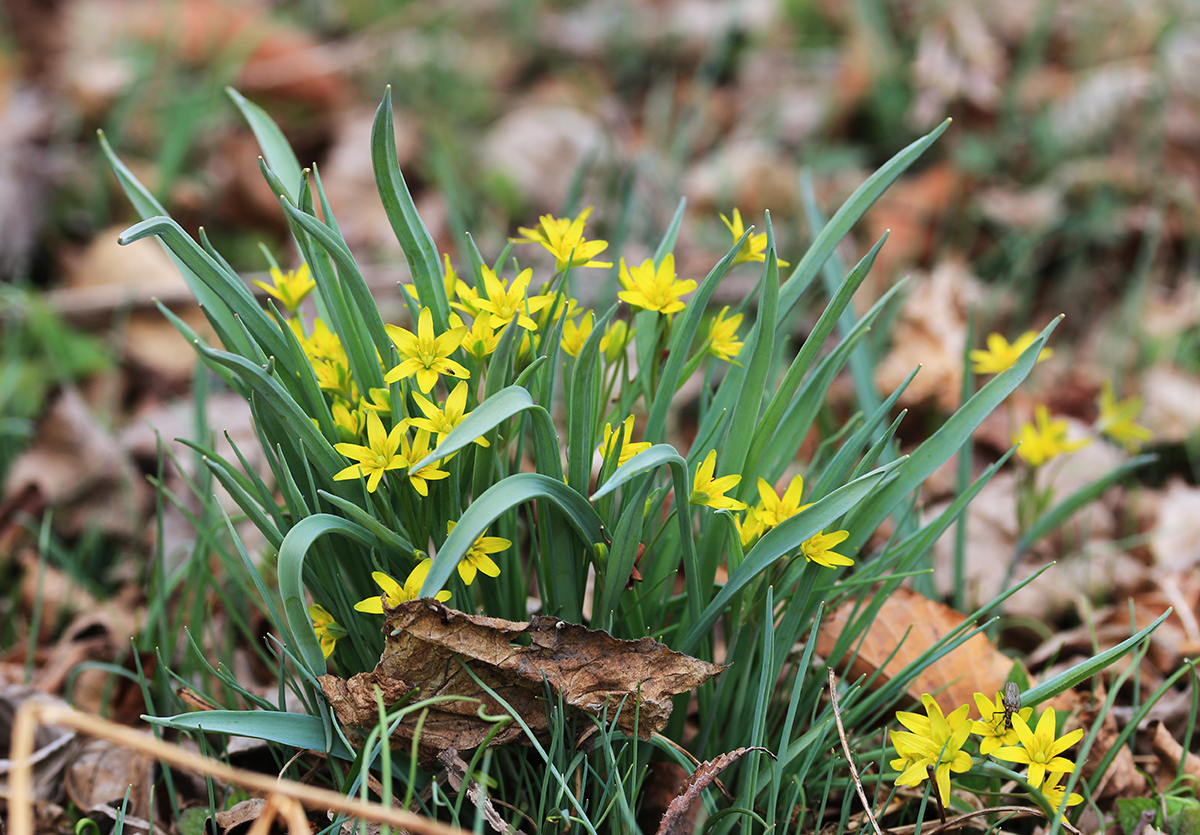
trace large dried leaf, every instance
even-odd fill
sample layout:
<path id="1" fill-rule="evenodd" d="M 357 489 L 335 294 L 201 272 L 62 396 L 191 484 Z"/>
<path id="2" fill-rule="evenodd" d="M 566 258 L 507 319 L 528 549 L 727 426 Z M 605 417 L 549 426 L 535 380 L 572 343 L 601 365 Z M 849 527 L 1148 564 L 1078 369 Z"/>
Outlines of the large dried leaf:
<path id="1" fill-rule="evenodd" d="M 495 726 L 476 713 L 481 707 L 488 716 L 504 715 L 507 711 L 473 679 L 467 668 L 511 706 L 538 736 L 547 730 L 546 688 L 554 701 L 596 716 L 604 714 L 622 730 L 646 738 L 665 727 L 675 695 L 695 688 L 724 668 L 673 651 L 648 637 L 635 641 L 618 640 L 606 633 L 541 615 L 526 623 L 465 614 L 445 607 L 427 598 L 386 610 L 386 647 L 375 670 L 344 680 L 327 674 L 319 679 L 340 722 L 350 730 L 373 728 L 379 720 L 375 689 L 378 687 L 387 706 L 412 693 L 415 698 L 454 695 L 466 698 L 432 705 L 424 722 L 419 741 L 421 760 L 430 763 L 451 745 L 461 751 L 476 749 Z M 412 742 L 416 714 L 400 725 L 392 738 L 392 747 L 407 748 Z M 526 735 L 516 723 L 511 723 L 496 734 L 495 743 L 523 741 Z"/>
<path id="2" fill-rule="evenodd" d="M 877 690 L 919 656 L 963 623 L 966 617 L 951 608 L 907 588 L 899 588 L 885 601 L 870 625 L 845 676 L 853 680 L 882 670 L 871 686 Z M 915 702 L 924 693 L 931 693 L 946 713 L 964 704 L 972 704 L 972 694 L 977 691 L 990 695 L 1000 691 L 1015 661 L 1000 652 L 983 634 L 977 634 L 941 658 L 926 665 L 909 684 L 907 693 Z M 854 613 L 855 605 L 853 601 L 834 611 L 819 635 L 817 652 L 827 656 Z"/>

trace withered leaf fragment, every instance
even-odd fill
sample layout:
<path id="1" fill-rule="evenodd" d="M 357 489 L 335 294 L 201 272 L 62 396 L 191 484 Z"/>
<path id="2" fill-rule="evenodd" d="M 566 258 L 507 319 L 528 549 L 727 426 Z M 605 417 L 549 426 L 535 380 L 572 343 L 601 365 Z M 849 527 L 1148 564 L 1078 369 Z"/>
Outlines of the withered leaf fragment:
<path id="1" fill-rule="evenodd" d="M 725 668 L 675 652 L 648 637 L 636 641 L 620 640 L 605 633 L 550 617 L 536 616 L 528 623 L 470 615 L 446 607 L 428 598 L 385 609 L 386 646 L 376 669 L 344 680 L 327 674 L 319 679 L 338 719 L 350 734 L 375 727 L 379 718 L 374 688 L 380 688 L 385 705 L 392 705 L 415 689 L 413 700 L 452 695 L 471 698 L 430 705 L 419 740 L 420 760 L 428 765 L 449 746 L 465 752 L 478 748 L 495 725 L 476 715 L 479 708 L 492 717 L 507 712 L 474 681 L 464 665 L 511 706 L 540 738 L 547 730 L 546 686 L 553 699 L 584 713 L 616 719 L 620 730 L 646 738 L 666 727 L 674 695 L 691 690 Z M 418 712 L 399 725 L 391 740 L 392 748 L 409 749 Z M 518 723 L 509 723 L 493 738 L 495 743 L 528 742 Z"/>

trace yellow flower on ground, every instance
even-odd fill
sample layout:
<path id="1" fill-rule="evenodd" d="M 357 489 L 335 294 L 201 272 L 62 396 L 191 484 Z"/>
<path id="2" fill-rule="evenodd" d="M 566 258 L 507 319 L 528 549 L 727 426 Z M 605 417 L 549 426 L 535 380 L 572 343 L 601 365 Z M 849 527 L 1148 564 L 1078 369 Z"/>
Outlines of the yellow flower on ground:
<path id="1" fill-rule="evenodd" d="M 466 334 L 466 327 L 452 328 L 439 335 L 434 335 L 431 310 L 425 306 L 420 312 L 416 334 L 394 325 L 385 325 L 386 330 L 396 346 L 402 361 L 385 375 L 385 382 L 392 383 L 415 375 L 418 388 L 425 393 L 429 392 L 436 383 L 440 374 L 461 378 L 469 377 L 468 370 L 449 356 L 459 348 Z"/>
<path id="2" fill-rule="evenodd" d="M 347 635 L 346 630 L 336 622 L 331 614 L 319 604 L 313 603 L 306 608 L 311 620 L 314 632 L 318 639 L 324 657 L 329 658 L 334 650 L 337 641 Z"/>
<path id="3" fill-rule="evenodd" d="M 476 317 L 464 336 L 461 346 L 474 360 L 481 362 L 494 352 L 499 342 L 499 338 L 495 329 L 491 323 L 491 314 L 481 311 Z M 455 313 L 450 313 L 449 322 L 452 328 L 465 327 L 461 318 Z"/>
<path id="4" fill-rule="evenodd" d="M 430 453 L 430 432 L 426 429 L 418 429 L 410 446 L 407 436 L 402 436 L 403 455 L 407 460 L 407 465 L 410 466 L 425 458 Z M 450 473 L 438 468 L 438 461 L 434 461 L 417 471 L 409 473 L 409 478 L 415 490 L 423 497 L 428 497 L 428 481 L 447 479 Z"/>
<path id="5" fill-rule="evenodd" d="M 334 446 L 335 450 L 351 459 L 357 459 L 358 463 L 350 465 L 334 475 L 334 480 L 348 480 L 364 477 L 368 479 L 367 488 L 370 493 L 375 491 L 385 471 L 407 468 L 412 460 L 400 451 L 402 440 L 407 447 L 407 421 L 399 421 L 389 433 L 385 433 L 378 413 L 372 411 L 367 415 L 366 422 L 368 441 L 366 446 L 350 443 L 339 443 Z"/>
<path id="6" fill-rule="evenodd" d="M 292 316 L 296 314 L 303 301 L 316 285 L 315 280 L 311 278 L 308 263 L 303 263 L 295 270 L 284 273 L 276 267 L 271 267 L 269 272 L 272 279 L 272 285 L 255 279 L 253 284 L 267 292 L 271 296 L 277 299 Z"/>
<path id="7" fill-rule="evenodd" d="M 490 555 L 499 553 L 512 546 L 512 542 L 506 538 L 493 536 L 487 536 L 486 533 L 477 537 L 458 564 L 457 569 L 461 578 L 466 585 L 470 585 L 478 572 L 490 577 L 497 577 L 500 573 L 500 567 L 492 560 Z M 448 534 L 454 530 L 456 522 L 448 521 Z"/>
<path id="8" fill-rule="evenodd" d="M 819 532 L 801 544 L 801 553 L 807 561 L 816 563 L 828 568 L 853 565 L 854 560 L 830 550 L 848 538 L 849 534 L 847 530 L 841 530 L 826 534 Z"/>
<path id="9" fill-rule="evenodd" d="M 785 520 L 795 515 L 804 508 L 800 505 L 803 488 L 803 478 L 797 474 L 791 480 L 783 495 L 779 496 L 767 481 L 760 477 L 756 483 L 761 502 L 754 508 L 757 518 L 766 530 L 773 528 Z"/>
<path id="10" fill-rule="evenodd" d="M 372 577 L 383 592 L 382 594 L 367 598 L 355 604 L 354 609 L 361 612 L 376 614 L 384 614 L 384 599 L 388 608 L 393 608 L 406 601 L 417 599 L 420 589 L 432 566 L 432 559 L 426 558 L 414 567 L 402 585 L 389 575 L 378 571 L 372 572 Z M 451 593 L 445 589 L 434 595 L 437 601 L 444 602 L 450 599 Z"/>
<path id="11" fill-rule="evenodd" d="M 440 408 L 418 393 L 413 392 L 413 397 L 425 418 L 411 418 L 409 422 L 414 427 L 427 430 L 435 434 L 438 443 L 466 417 L 465 407 L 468 393 L 468 387 L 466 381 L 460 381 L 448 397 L 444 405 Z M 484 448 L 490 445 L 487 439 L 481 436 L 473 441 Z"/>
<path id="12" fill-rule="evenodd" d="M 641 265 L 628 269 L 623 258 L 620 263 L 620 283 L 625 289 L 618 293 L 618 298 L 636 307 L 665 314 L 669 314 L 684 310 L 685 304 L 679 297 L 694 290 L 698 284 L 693 280 L 676 280 L 674 254 L 667 254 L 660 265 L 656 268 L 652 259 L 646 259 Z"/>
<path id="13" fill-rule="evenodd" d="M 973 697 L 982 718 L 974 721 L 973 733 L 980 737 L 980 753 L 984 755 L 990 754 L 1002 746 L 1014 746 L 1020 744 L 1015 725 L 1005 721 L 1007 716 L 1002 693 L 997 692 L 994 704 L 984 693 L 976 692 Z M 1027 722 L 1033 713 L 1032 707 L 1025 707 L 1014 713 L 1014 717 L 1019 714 Z"/>
<path id="14" fill-rule="evenodd" d="M 1012 720 L 1021 746 L 1002 746 L 991 754 L 998 759 L 1029 765 L 1027 781 L 1036 788 L 1040 786 L 1048 773 L 1059 772 L 1069 773 L 1074 771 L 1075 762 L 1059 756 L 1084 736 L 1083 728 L 1077 729 L 1055 739 L 1056 723 L 1054 708 L 1047 708 L 1040 718 L 1035 729 L 1031 730 L 1025 718 L 1014 713 Z"/>
<path id="15" fill-rule="evenodd" d="M 896 717 L 909 731 L 891 731 L 890 736 L 899 757 L 891 762 L 892 767 L 901 772 L 895 779 L 897 785 L 916 786 L 928 778 L 930 767 L 934 772 L 934 778 L 943 807 L 949 803 L 951 772 L 962 772 L 970 769 L 972 761 L 971 755 L 962 749 L 970 734 L 972 724 L 968 717 L 969 705 L 962 705 L 946 717 L 933 697 L 924 693 L 922 700 L 927 716 L 898 710 Z"/>
<path id="16" fill-rule="evenodd" d="M 621 319 L 615 319 L 610 321 L 600 342 L 599 349 L 609 363 L 615 363 L 624 352 L 626 347 L 635 334 L 636 329 L 630 329 L 625 321 Z"/>
<path id="17" fill-rule="evenodd" d="M 1153 440 L 1153 434 L 1149 429 L 1134 422 L 1143 407 L 1142 397 L 1131 396 L 1122 400 L 1116 400 L 1111 382 L 1106 382 L 1102 389 L 1099 401 L 1099 415 L 1096 422 L 1097 430 L 1101 433 L 1123 445 L 1130 452 L 1134 452 L 1141 444 Z"/>
<path id="18" fill-rule="evenodd" d="M 709 352 L 724 361 L 733 363 L 744 344 L 737 339 L 737 331 L 743 319 L 743 314 L 740 313 L 726 319 L 725 316 L 729 309 L 726 305 L 711 322 L 709 332 Z"/>
<path id="19" fill-rule="evenodd" d="M 556 218 L 549 214 L 540 216 L 538 226 L 532 229 L 523 227 L 517 228 L 522 239 L 517 239 L 516 243 L 539 243 L 556 258 L 555 272 L 561 272 L 568 267 L 612 267 L 611 263 L 591 260 L 608 247 L 607 242 L 602 240 L 586 241 L 583 237 L 583 227 L 592 210 L 590 205 L 573 220 L 566 218 Z"/>
<path id="20" fill-rule="evenodd" d="M 747 509 L 747 504 L 724 495 L 725 493 L 741 482 L 741 475 L 730 475 L 714 478 L 716 455 L 716 449 L 710 451 L 698 466 L 693 484 L 693 490 L 689 498 L 689 504 L 708 506 L 717 509 L 737 511 Z"/>
<path id="21" fill-rule="evenodd" d="M 987 350 L 971 350 L 968 356 L 973 363 L 973 371 L 977 374 L 998 374 L 1013 366 L 1025 349 L 1035 341 L 1038 335 L 1036 331 L 1027 331 L 1011 344 L 999 333 L 990 333 L 986 339 Z M 1053 349 L 1043 347 L 1036 361 L 1040 362 L 1053 355 Z"/>
<path id="22" fill-rule="evenodd" d="M 561 341 L 561 349 L 572 357 L 577 357 L 591 334 L 594 326 L 594 318 L 590 312 L 580 322 L 578 326 L 573 321 L 569 320 L 564 323 Z"/>
<path id="23" fill-rule="evenodd" d="M 1058 784 L 1066 774 L 1062 772 L 1050 772 L 1040 787 L 1040 791 L 1049 803 L 1052 809 L 1056 810 L 1062 806 L 1066 787 Z M 1083 802 L 1083 797 L 1072 791 L 1066 799 L 1067 807 L 1075 806 Z"/>
<path id="24" fill-rule="evenodd" d="M 487 298 L 481 298 L 476 302 L 479 309 L 491 314 L 493 327 L 499 329 L 515 319 L 522 328 L 532 331 L 537 329 L 537 324 L 528 314 L 536 312 L 551 302 L 548 297 L 542 296 L 526 299 L 526 293 L 528 284 L 532 276 L 532 269 L 525 269 L 506 287 L 489 267 L 483 265 L 482 270 Z"/>
<path id="25" fill-rule="evenodd" d="M 749 262 L 765 262 L 765 253 L 767 245 L 767 236 L 765 232 L 757 234 L 751 234 L 742 244 L 734 258 L 731 266 Z M 722 220 L 730 231 L 734 242 L 739 241 L 746 230 L 739 209 L 734 208 L 732 221 L 723 214 L 719 214 Z M 779 259 L 777 263 L 780 268 L 790 266 L 789 262 Z"/>
<path id="26" fill-rule="evenodd" d="M 605 424 L 603 442 L 597 450 L 603 458 L 608 458 L 616 447 L 620 437 L 622 444 L 618 459 L 618 466 L 622 465 L 635 455 L 651 447 L 651 443 L 647 442 L 632 443 L 632 434 L 634 419 L 631 414 L 620 425 L 624 429 L 618 429 L 615 433 L 610 423 Z"/>
<path id="27" fill-rule="evenodd" d="M 1068 423 L 1063 419 L 1051 419 L 1046 405 L 1038 405 L 1035 412 L 1036 424 L 1024 424 L 1018 434 L 1013 436 L 1013 442 L 1020 444 L 1016 453 L 1032 466 L 1037 467 L 1060 455 L 1075 451 L 1090 444 L 1090 438 L 1085 438 L 1072 441 L 1067 441 Z"/>

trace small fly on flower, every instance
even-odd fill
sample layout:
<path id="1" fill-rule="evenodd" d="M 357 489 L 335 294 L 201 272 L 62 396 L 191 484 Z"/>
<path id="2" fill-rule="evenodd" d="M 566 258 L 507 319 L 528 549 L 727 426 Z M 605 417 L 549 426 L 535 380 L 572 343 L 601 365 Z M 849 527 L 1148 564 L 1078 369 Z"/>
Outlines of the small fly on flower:
<path id="1" fill-rule="evenodd" d="M 1002 700 L 1003 704 L 1003 712 L 1004 726 L 1007 730 L 1012 728 L 1012 718 L 1013 714 L 1020 711 L 1021 705 L 1021 695 L 1019 687 L 1015 682 L 1010 681 L 1005 683 Z"/>

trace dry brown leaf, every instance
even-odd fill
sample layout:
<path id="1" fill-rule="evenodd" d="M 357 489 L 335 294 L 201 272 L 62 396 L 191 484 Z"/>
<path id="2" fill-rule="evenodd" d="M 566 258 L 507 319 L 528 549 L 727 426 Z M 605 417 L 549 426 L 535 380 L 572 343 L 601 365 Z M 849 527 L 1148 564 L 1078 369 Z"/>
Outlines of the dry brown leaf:
<path id="1" fill-rule="evenodd" d="M 375 670 L 344 680 L 331 675 L 321 676 L 321 684 L 340 722 L 350 730 L 373 728 L 379 721 L 375 690 L 380 689 L 385 705 L 392 705 L 416 689 L 415 698 L 453 695 L 465 698 L 431 705 L 419 739 L 421 761 L 432 764 L 439 753 L 452 746 L 461 751 L 474 750 L 496 726 L 478 716 L 479 709 L 494 717 L 508 712 L 473 680 L 467 668 L 507 702 L 539 737 L 547 730 L 545 690 L 568 706 L 595 716 L 605 712 L 622 730 L 645 737 L 664 728 L 672 708 L 671 696 L 693 689 L 725 668 L 672 651 L 648 637 L 635 641 L 618 640 L 604 632 L 540 615 L 525 623 L 464 614 L 427 599 L 406 602 L 386 611 L 386 647 Z M 417 715 L 400 724 L 392 738 L 393 747 L 409 749 Z M 495 736 L 494 743 L 523 742 L 527 739 L 518 723 L 510 723 Z M 529 646 L 517 643 L 528 636 Z"/>
<path id="2" fill-rule="evenodd" d="M 1154 433 L 1156 442 L 1180 442 L 1190 437 L 1200 425 L 1200 378 L 1169 365 L 1159 364 L 1152 367 L 1141 379 L 1141 393 L 1146 403 L 1146 407 L 1139 421 Z"/>
<path id="3" fill-rule="evenodd" d="M 1146 778 L 1135 762 L 1129 746 L 1122 745 L 1110 765 L 1093 790 L 1092 797 L 1098 801 L 1111 800 L 1124 797 L 1145 797 L 1148 790 Z M 1106 712 L 1087 759 L 1081 766 L 1081 778 L 1090 782 L 1098 765 L 1117 742 L 1119 731 L 1116 721 L 1111 712 Z M 1080 713 L 1078 725 L 1089 729 L 1097 722 L 1096 710 L 1093 708 Z M 1102 694 L 1098 694 L 1097 698 L 1102 698 Z"/>
<path id="4" fill-rule="evenodd" d="M 75 388 L 63 388 L 38 423 L 38 431 L 33 445 L 14 462 L 4 483 L 3 495 L 11 495 L 34 484 L 48 504 L 55 507 L 55 529 L 66 538 L 74 538 L 87 529 L 130 539 L 142 526 L 141 512 L 148 489 L 145 481 L 119 449 L 113 439 L 92 414 Z"/>
<path id="5" fill-rule="evenodd" d="M 968 310 L 982 300 L 983 292 L 978 282 L 961 259 L 953 258 L 944 261 L 926 278 L 918 282 L 904 304 L 894 330 L 893 347 L 878 368 L 877 379 L 883 391 L 892 392 L 919 365 L 920 371 L 901 397 L 901 405 L 912 405 L 932 400 L 949 413 L 958 407 L 960 397 Z"/>
<path id="6" fill-rule="evenodd" d="M 1182 572 L 1194 569 L 1200 558 L 1196 545 L 1200 540 L 1200 488 L 1186 484 L 1182 479 L 1175 478 L 1168 482 L 1165 490 L 1157 491 L 1156 498 L 1150 506 L 1156 517 L 1153 529 L 1149 533 L 1149 549 L 1158 568 L 1170 572 Z"/>
<path id="7" fill-rule="evenodd" d="M 73 758 L 78 742 L 74 731 L 66 728 L 44 725 L 37 728 L 34 741 L 33 768 L 33 797 L 40 808 L 48 804 L 59 804 L 62 799 L 60 789 L 62 771 Z M 7 685 L 0 689 L 0 750 L 7 758 L 12 737 L 15 716 L 21 705 L 28 700 L 58 704 L 65 707 L 66 703 L 56 697 L 24 685 Z M 9 775 L 13 761 L 0 758 L 0 798 L 9 799 Z"/>
<path id="8" fill-rule="evenodd" d="M 844 676 L 852 680 L 883 670 L 870 686 L 878 690 L 906 666 L 966 620 L 961 613 L 906 588 L 899 588 L 883 603 L 864 636 L 856 656 Z M 1015 662 L 1003 654 L 982 634 L 977 634 L 941 658 L 925 666 L 909 685 L 907 693 L 915 702 L 925 693 L 931 693 L 946 714 L 964 704 L 973 704 L 972 697 L 975 691 L 990 695 L 1001 690 Z M 823 625 L 818 638 L 817 653 L 828 656 L 856 609 L 856 602 L 850 601 L 837 608 Z"/>
<path id="9" fill-rule="evenodd" d="M 1153 751 L 1160 761 L 1159 774 L 1159 790 L 1165 790 L 1168 784 L 1174 781 L 1179 772 L 1180 762 L 1183 758 L 1182 773 L 1200 781 L 1200 757 L 1189 751 L 1185 751 L 1182 745 L 1175 739 L 1162 721 L 1156 721 L 1152 723 L 1151 745 Z"/>
<path id="10" fill-rule="evenodd" d="M 128 791 L 128 814 L 147 821 L 153 807 L 151 798 L 155 760 L 146 754 L 104 739 L 93 739 L 86 742 L 67 768 L 64 777 L 64 788 L 69 798 L 82 810 L 88 811 L 106 807 L 121 807 Z"/>

